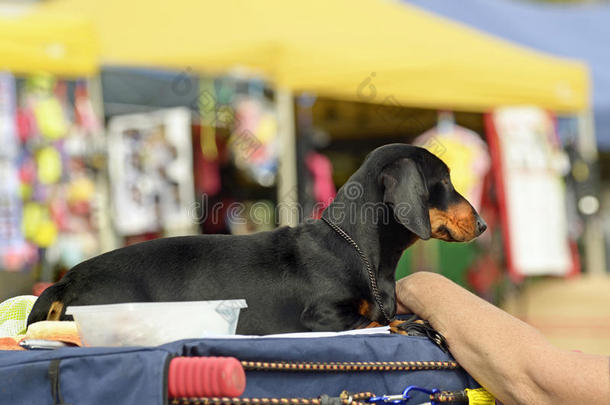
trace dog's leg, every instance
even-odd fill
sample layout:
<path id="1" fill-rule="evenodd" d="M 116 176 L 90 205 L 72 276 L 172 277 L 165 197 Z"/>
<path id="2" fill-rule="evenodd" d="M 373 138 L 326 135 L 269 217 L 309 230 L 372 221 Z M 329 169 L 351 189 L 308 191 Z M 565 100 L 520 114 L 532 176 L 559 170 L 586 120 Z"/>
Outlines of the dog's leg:
<path id="1" fill-rule="evenodd" d="M 391 333 L 407 335 L 408 333 L 404 330 L 400 328 L 402 324 L 403 325 L 408 322 L 405 320 L 401 320 L 395 319 L 389 324 Z M 418 320 L 414 320 L 414 322 L 419 323 L 423 323 L 423 320 L 417 319 Z"/>
<path id="2" fill-rule="evenodd" d="M 301 323 L 311 331 L 339 331 L 369 327 L 371 320 L 354 311 L 354 307 L 342 302 L 334 302 L 322 299 L 307 306 L 301 314 Z"/>
<path id="3" fill-rule="evenodd" d="M 372 328 L 386 326 L 376 321 L 370 321 L 371 315 L 371 303 L 364 299 L 359 302 L 358 307 L 358 312 L 362 318 L 367 320 L 367 322 L 363 324 L 360 328 Z"/>

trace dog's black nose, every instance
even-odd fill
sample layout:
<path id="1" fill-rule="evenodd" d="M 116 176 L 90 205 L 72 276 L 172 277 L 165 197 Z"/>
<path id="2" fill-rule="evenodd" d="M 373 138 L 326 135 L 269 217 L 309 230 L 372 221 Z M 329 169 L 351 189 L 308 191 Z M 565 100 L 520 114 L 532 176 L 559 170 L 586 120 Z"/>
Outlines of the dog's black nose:
<path id="1" fill-rule="evenodd" d="M 479 216 L 477 216 L 476 224 L 477 230 L 477 236 L 482 234 L 487 228 L 487 225 L 485 221 Z"/>

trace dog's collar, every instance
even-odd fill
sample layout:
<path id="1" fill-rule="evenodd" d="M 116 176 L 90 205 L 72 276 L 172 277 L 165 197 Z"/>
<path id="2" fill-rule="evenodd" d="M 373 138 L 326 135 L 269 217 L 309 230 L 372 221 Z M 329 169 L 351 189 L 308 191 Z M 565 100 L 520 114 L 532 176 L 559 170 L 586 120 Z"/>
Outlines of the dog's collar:
<path id="1" fill-rule="evenodd" d="M 377 284 L 376 278 L 371 265 L 366 256 L 355 241 L 340 227 L 323 216 L 322 220 L 345 240 L 355 249 L 366 268 L 374 298 L 379 308 L 386 320 L 388 324 L 391 322 L 391 318 L 386 311 L 382 303 L 380 293 Z"/>

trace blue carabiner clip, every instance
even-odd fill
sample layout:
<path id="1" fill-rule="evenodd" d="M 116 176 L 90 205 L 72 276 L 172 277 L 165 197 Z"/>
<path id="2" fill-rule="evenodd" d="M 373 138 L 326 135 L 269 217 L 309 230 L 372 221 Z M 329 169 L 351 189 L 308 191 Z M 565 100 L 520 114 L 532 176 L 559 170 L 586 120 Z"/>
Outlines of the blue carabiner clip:
<path id="1" fill-rule="evenodd" d="M 409 386 L 403 391 L 402 398 L 403 396 L 405 402 L 412 398 L 408 394 L 412 391 L 417 391 L 425 393 L 429 395 L 432 395 L 437 393 L 441 391 L 437 389 L 435 389 L 429 390 L 421 387 L 415 386 Z M 431 401 L 432 405 L 437 405 L 437 401 Z"/>
<path id="2" fill-rule="evenodd" d="M 406 405 L 406 403 L 410 398 L 409 393 L 412 391 L 417 391 L 432 395 L 436 393 L 441 392 L 437 389 L 429 390 L 421 387 L 415 386 L 409 386 L 399 395 L 386 395 L 375 397 L 370 398 L 367 402 L 380 405 L 388 404 L 397 405 Z M 433 402 L 431 403 L 434 405 L 437 403 Z"/>

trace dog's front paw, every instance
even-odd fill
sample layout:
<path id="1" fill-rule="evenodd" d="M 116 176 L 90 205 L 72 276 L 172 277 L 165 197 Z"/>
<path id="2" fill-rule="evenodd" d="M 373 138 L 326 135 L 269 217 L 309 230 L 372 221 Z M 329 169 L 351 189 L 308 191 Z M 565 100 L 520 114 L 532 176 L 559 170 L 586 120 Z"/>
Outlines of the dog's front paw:
<path id="1" fill-rule="evenodd" d="M 390 323 L 390 331 L 393 333 L 411 336 L 423 336 L 427 337 L 431 340 L 445 352 L 448 352 L 449 348 L 446 340 L 443 335 L 436 331 L 427 321 L 420 319 L 416 316 L 413 316 L 405 320 L 395 320 Z"/>

